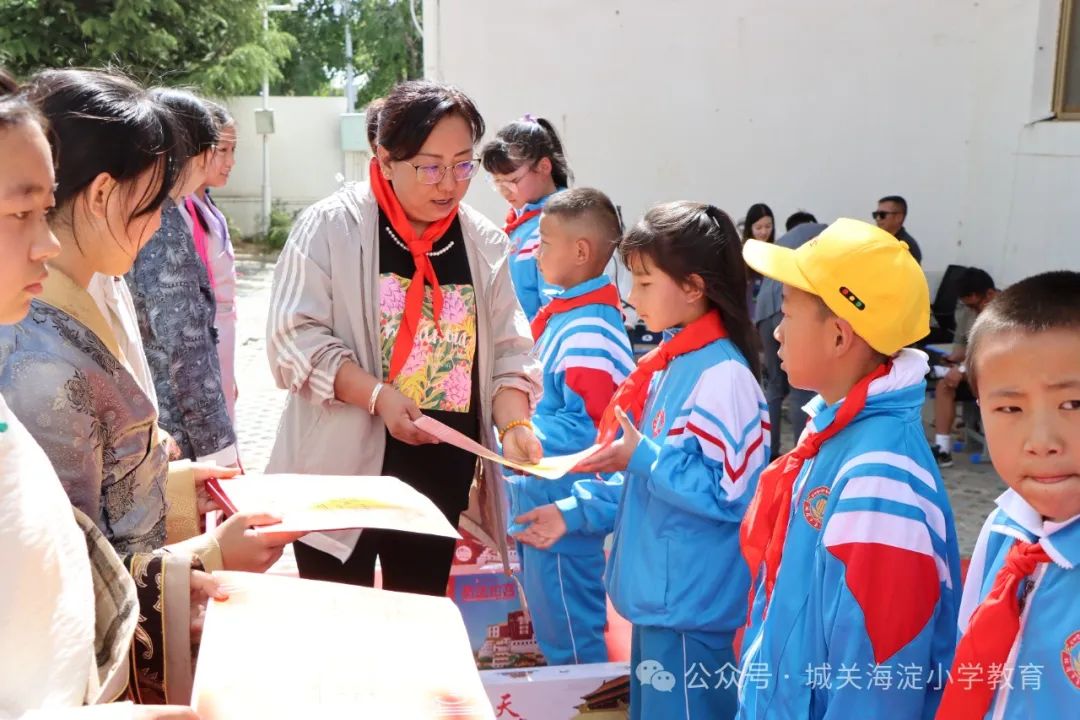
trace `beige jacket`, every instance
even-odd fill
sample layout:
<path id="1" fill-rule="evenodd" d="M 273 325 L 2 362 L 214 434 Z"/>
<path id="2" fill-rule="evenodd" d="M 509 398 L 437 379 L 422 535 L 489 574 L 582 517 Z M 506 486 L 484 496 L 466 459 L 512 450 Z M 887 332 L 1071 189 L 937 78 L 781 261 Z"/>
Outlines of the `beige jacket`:
<path id="1" fill-rule="evenodd" d="M 334 395 L 334 378 L 343 363 L 351 360 L 376 377 L 383 377 L 379 335 L 377 203 L 366 183 L 347 186 L 304 211 L 297 220 L 275 269 L 267 332 L 267 349 L 270 366 L 278 386 L 290 391 L 267 471 L 343 475 L 379 475 L 385 450 L 385 425 L 363 408 L 342 403 Z M 514 293 L 507 264 L 507 236 L 478 212 L 462 204 L 459 213 L 477 300 L 479 396 L 481 402 L 483 443 L 495 447 L 491 400 L 501 389 L 514 388 L 527 392 L 534 407 L 541 391 L 541 366 L 532 353 L 533 343 L 528 323 Z M 497 466 L 480 462 L 468 509 L 461 517 L 462 527 L 476 534 L 506 557 L 506 493 Z M 350 550 L 355 546 L 355 536 L 346 541 Z"/>

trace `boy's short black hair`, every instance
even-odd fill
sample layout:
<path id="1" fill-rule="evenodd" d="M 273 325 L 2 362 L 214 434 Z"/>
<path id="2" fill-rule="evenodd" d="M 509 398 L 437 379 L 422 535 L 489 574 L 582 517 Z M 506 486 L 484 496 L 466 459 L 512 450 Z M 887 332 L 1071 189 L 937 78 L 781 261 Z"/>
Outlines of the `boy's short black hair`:
<path id="1" fill-rule="evenodd" d="M 969 267 L 963 270 L 957 279 L 956 286 L 957 297 L 962 298 L 972 295 L 982 296 L 995 288 L 995 284 L 988 272 L 979 268 Z"/>
<path id="2" fill-rule="evenodd" d="M 586 187 L 580 187 L 558 192 L 545 204 L 543 212 L 548 215 L 553 215 L 570 219 L 588 218 L 604 233 L 604 237 L 598 239 L 607 240 L 614 245 L 620 240 L 622 233 L 621 223 L 615 206 L 605 193 L 597 189 Z"/>
<path id="3" fill-rule="evenodd" d="M 809 223 L 817 223 L 818 221 L 814 215 L 804 210 L 799 210 L 789 216 L 786 221 L 785 226 L 786 231 L 790 232 L 793 229 L 799 225 Z"/>
<path id="4" fill-rule="evenodd" d="M 1080 332 L 1080 273 L 1072 271 L 1054 271 L 1033 276 L 1016 283 L 994 297 L 976 320 L 969 336 L 967 356 L 967 379 L 971 388 L 977 391 L 976 376 L 977 364 L 981 343 L 988 336 L 1005 332 L 1038 333 L 1061 329 Z"/>

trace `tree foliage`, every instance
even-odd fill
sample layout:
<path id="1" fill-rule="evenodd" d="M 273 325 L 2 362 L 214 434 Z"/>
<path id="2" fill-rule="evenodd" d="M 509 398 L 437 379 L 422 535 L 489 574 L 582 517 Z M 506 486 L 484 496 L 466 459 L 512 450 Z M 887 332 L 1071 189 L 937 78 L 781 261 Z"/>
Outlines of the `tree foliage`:
<path id="1" fill-rule="evenodd" d="M 351 24 L 354 50 L 353 60 L 358 79 L 357 107 L 361 107 L 373 98 L 383 95 L 398 81 L 422 77 L 423 66 L 422 41 L 411 20 L 409 0 L 352 0 L 348 20 Z M 307 0 L 297 13 L 284 14 L 276 19 L 281 29 L 297 39 L 297 47 L 282 68 L 282 79 L 275 84 L 275 91 L 282 94 L 311 95 L 341 94 L 340 82 L 335 83 L 345 72 L 345 17 L 337 10 L 342 6 L 332 0 Z M 417 2 L 418 17 L 422 4 Z"/>
<path id="2" fill-rule="evenodd" d="M 269 32 L 262 31 L 262 0 L 199 0 L 191 2 L 172 0 L 0 0 L 0 63 L 18 75 L 27 75 L 41 68 L 71 66 L 120 68 L 146 84 L 191 85 L 213 95 L 249 94 L 258 91 L 265 70 L 273 81 L 281 79 L 280 65 L 287 60 L 296 42 L 290 35 L 272 26 Z"/>

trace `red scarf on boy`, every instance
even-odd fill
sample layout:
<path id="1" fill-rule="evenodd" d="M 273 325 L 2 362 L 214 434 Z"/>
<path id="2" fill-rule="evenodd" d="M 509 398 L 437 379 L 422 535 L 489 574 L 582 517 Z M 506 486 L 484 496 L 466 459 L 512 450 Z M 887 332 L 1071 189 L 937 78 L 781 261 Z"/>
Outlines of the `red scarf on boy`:
<path id="1" fill-rule="evenodd" d="M 670 339 L 662 342 L 639 361 L 635 369 L 616 391 L 610 403 L 604 412 L 599 426 L 598 443 L 606 445 L 614 441 L 621 427 L 615 413 L 615 408 L 622 408 L 637 424 L 641 422 L 650 384 L 654 374 L 663 370 L 677 357 L 700 349 L 717 340 L 728 337 L 719 311 L 714 309 L 689 324 Z"/>
<path id="2" fill-rule="evenodd" d="M 1021 582 L 1036 571 L 1039 564 L 1050 562 L 1050 558 L 1041 544 L 1017 541 L 1007 553 L 1005 562 L 995 577 L 991 591 L 971 616 L 967 630 L 957 646 L 952 669 L 936 717 L 945 720 L 981 720 L 990 708 L 997 686 L 990 675 L 992 668 L 1004 668 L 1019 630 L 1021 612 L 1018 595 Z M 978 670 L 973 682 L 959 679 L 962 674 L 961 668 Z"/>
<path id="3" fill-rule="evenodd" d="M 534 341 L 538 341 L 546 328 L 548 323 L 553 315 L 593 304 L 609 305 L 621 311 L 621 299 L 617 289 L 612 283 L 572 298 L 555 298 L 547 305 L 540 309 L 530 325 Z"/>
<path id="4" fill-rule="evenodd" d="M 432 286 L 432 318 L 436 329 L 441 335 L 440 318 L 443 301 L 442 292 L 432 264 L 427 254 L 448 229 L 457 216 L 457 206 L 453 207 L 445 217 L 430 224 L 418 238 L 392 187 L 382 173 L 377 160 L 373 158 L 370 167 L 370 185 L 380 208 L 387 217 L 394 232 L 408 247 L 415 263 L 415 272 L 407 291 L 402 321 L 393 348 L 387 380 L 392 382 L 404 366 L 412 350 L 415 337 L 423 311 L 425 281 Z"/>
<path id="5" fill-rule="evenodd" d="M 752 577 L 750 600 L 752 609 L 753 594 L 761 564 L 765 563 L 765 601 L 767 606 L 775 584 L 788 528 L 794 483 L 805 462 L 815 457 L 824 443 L 849 425 L 865 406 L 870 384 L 875 380 L 888 374 L 892 363 L 886 362 L 859 381 L 850 391 L 830 424 L 819 432 L 806 432 L 795 449 L 775 460 L 761 473 L 757 490 L 743 519 L 740 530 L 740 545 Z"/>

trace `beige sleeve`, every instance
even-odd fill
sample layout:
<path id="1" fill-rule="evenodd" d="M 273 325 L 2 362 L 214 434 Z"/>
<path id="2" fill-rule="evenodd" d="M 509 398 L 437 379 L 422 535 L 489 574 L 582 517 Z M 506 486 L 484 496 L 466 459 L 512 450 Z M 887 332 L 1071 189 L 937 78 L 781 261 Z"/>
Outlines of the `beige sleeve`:
<path id="1" fill-rule="evenodd" d="M 191 466 L 191 462 L 187 460 L 169 462 L 166 484 L 166 500 L 167 504 L 166 521 L 166 544 L 172 544 L 187 540 L 199 534 L 200 530 L 194 471 Z"/>
<path id="2" fill-rule="evenodd" d="M 267 351 L 270 367 L 278 387 L 290 390 L 314 404 L 332 404 L 340 402 L 335 397 L 334 383 L 337 372 L 346 361 L 358 362 L 355 353 L 332 333 L 334 304 L 330 247 L 348 230 L 343 209 L 321 202 L 302 213 L 292 230 L 275 268 L 267 327 Z"/>

